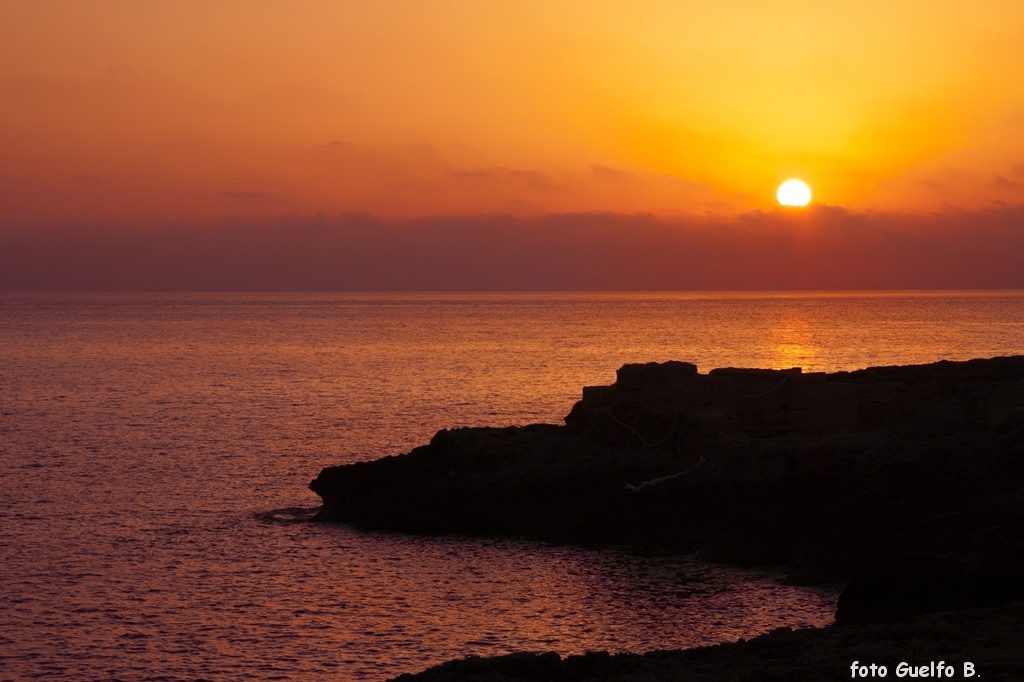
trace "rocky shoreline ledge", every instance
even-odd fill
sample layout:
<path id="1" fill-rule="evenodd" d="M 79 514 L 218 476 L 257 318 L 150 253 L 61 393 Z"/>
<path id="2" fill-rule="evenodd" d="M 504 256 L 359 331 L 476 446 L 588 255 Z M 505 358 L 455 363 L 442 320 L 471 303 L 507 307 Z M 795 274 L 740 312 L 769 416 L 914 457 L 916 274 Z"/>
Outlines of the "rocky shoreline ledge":
<path id="1" fill-rule="evenodd" d="M 693 364 L 678 362 L 623 366 L 612 386 L 587 387 L 562 425 L 444 430 L 408 454 L 323 470 L 309 486 L 324 499 L 317 521 L 342 522 L 369 530 L 523 536 L 555 542 L 628 544 L 693 553 L 711 561 L 788 566 L 790 581 L 801 583 L 850 580 L 840 598 L 835 621 L 840 625 L 889 624 L 926 613 L 998 606 L 1024 598 L 1024 356 L 879 368 L 824 374 L 790 370 L 718 369 L 702 375 Z"/>
<path id="2" fill-rule="evenodd" d="M 990 681 L 1024 680 L 1024 601 L 1000 607 L 947 612 L 916 617 L 902 623 L 799 630 L 780 629 L 751 640 L 692 649 L 613 655 L 597 652 L 563 658 L 554 653 L 525 653 L 489 658 L 469 658 L 440 665 L 414 675 L 400 675 L 393 682 L 676 682 L 820 682 L 824 680 L 881 679 L 884 665 L 885 680 L 921 678 L 921 666 L 927 667 L 930 678 L 940 663 L 948 674 L 943 679 Z M 869 674 L 855 677 L 851 668 L 855 661 Z"/>

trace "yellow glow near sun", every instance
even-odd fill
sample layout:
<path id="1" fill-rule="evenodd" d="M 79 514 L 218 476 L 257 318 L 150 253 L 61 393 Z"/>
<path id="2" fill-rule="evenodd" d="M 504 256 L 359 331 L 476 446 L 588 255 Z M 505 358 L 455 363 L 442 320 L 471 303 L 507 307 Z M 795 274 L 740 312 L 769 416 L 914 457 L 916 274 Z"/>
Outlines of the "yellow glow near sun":
<path id="1" fill-rule="evenodd" d="M 797 179 L 790 179 L 781 184 L 777 191 L 777 198 L 779 203 L 784 206 L 793 206 L 800 207 L 805 206 L 811 201 L 811 191 L 808 185 L 802 181 Z"/>

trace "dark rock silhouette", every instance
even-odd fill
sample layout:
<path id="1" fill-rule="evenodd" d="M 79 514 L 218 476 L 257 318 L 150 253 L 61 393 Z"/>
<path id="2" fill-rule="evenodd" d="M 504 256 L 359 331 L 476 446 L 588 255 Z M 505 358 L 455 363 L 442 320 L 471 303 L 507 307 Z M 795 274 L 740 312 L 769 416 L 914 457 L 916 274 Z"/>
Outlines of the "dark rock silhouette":
<path id="1" fill-rule="evenodd" d="M 1021 544 L 1012 547 L 964 559 L 946 555 L 908 555 L 884 567 L 855 576 L 840 596 L 836 613 L 836 625 L 842 625 L 898 622 L 914 615 L 982 606 L 993 606 L 1024 599 L 1024 552 Z"/>
<path id="2" fill-rule="evenodd" d="M 444 430 L 408 454 L 323 470 L 309 486 L 324 499 L 316 520 L 348 523 L 369 530 L 526 536 L 552 541 L 656 545 L 730 563 L 787 565 L 795 583 L 853 579 L 839 601 L 838 623 L 882 623 L 933 611 L 1002 604 L 1024 596 L 1024 356 L 824 374 L 787 370 L 719 369 L 701 375 L 691 363 L 624 365 L 612 386 L 587 387 L 562 425 Z"/>
<path id="3" fill-rule="evenodd" d="M 801 630 L 779 629 L 751 640 L 694 649 L 613 655 L 595 652 L 562 658 L 556 653 L 521 653 L 491 658 L 471 658 L 445 663 L 415 675 L 400 675 L 394 682 L 581 682 L 590 680 L 608 682 L 809 682 L 862 679 L 851 674 L 852 664 L 886 666 L 886 680 L 899 678 L 899 663 L 915 666 L 914 679 L 923 664 L 928 669 L 940 663 L 953 668 L 952 678 L 1006 681 L 1024 679 L 1024 602 L 995 608 L 967 610 L 922 616 L 896 624 Z M 971 663 L 975 677 L 964 675 L 965 663 Z"/>

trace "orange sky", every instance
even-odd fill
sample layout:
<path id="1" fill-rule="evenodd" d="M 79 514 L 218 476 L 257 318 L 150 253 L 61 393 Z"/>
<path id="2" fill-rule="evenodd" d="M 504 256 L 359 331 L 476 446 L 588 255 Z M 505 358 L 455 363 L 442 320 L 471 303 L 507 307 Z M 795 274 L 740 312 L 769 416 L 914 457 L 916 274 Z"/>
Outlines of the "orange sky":
<path id="1" fill-rule="evenodd" d="M 505 212 L 520 216 L 579 211 L 650 212 L 671 216 L 713 213 L 725 216 L 774 206 L 774 188 L 786 177 L 803 177 L 815 190 L 815 200 L 855 210 L 929 212 L 950 205 L 968 208 L 1024 203 L 1024 3 L 1019 0 L 861 0 L 857 2 L 730 0 L 697 4 L 659 0 L 551 0 L 191 1 L 0 0 L 0 221 L 203 220 L 360 211 L 384 218 Z"/>

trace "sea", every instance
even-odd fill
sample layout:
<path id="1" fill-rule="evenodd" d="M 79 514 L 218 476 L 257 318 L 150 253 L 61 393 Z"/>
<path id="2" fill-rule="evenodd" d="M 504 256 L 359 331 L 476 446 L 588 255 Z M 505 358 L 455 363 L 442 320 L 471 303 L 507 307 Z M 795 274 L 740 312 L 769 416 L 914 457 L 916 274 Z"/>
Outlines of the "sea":
<path id="1" fill-rule="evenodd" d="M 796 587 L 779 583 L 781 571 L 709 564 L 694 556 L 644 555 L 623 547 L 556 546 L 517 538 L 427 537 L 359 532 L 344 526 L 297 522 L 319 503 L 307 486 L 323 467 L 405 453 L 443 428 L 561 422 L 586 385 L 610 384 L 623 363 L 675 360 L 695 362 L 702 371 L 729 366 L 825 371 L 1024 354 L 1024 291 L 797 293 L 177 294 L 0 294 L 0 680 L 381 680 L 457 658 L 549 649 L 565 655 L 594 650 L 633 652 L 704 645 L 752 637 L 779 627 L 814 628 L 832 622 L 838 586 Z"/>

